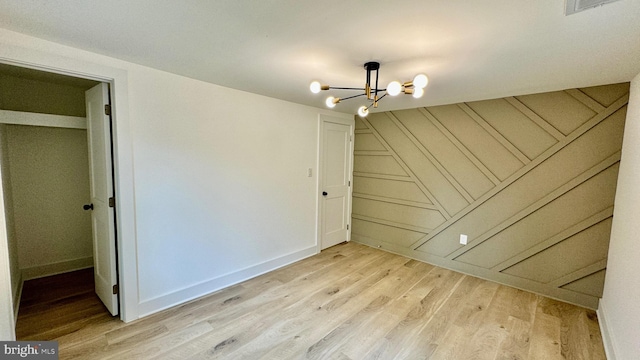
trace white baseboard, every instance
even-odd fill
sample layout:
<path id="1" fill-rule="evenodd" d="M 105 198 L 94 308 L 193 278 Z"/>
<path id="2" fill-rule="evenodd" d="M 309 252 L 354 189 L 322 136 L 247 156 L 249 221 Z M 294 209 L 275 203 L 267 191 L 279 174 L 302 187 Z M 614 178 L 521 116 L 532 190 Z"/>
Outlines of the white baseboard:
<path id="1" fill-rule="evenodd" d="M 612 333 L 610 332 L 606 317 L 605 304 L 601 298 L 597 312 L 598 320 L 601 333 L 606 356 L 608 360 L 616 360 L 614 348 L 614 341 L 612 337 Z"/>
<path id="2" fill-rule="evenodd" d="M 82 258 L 70 260 L 26 268 L 21 269 L 23 281 L 49 276 L 82 269 L 93 267 L 93 257 Z"/>
<path id="3" fill-rule="evenodd" d="M 308 257 L 317 254 L 317 245 L 298 251 L 242 269 L 229 274 L 223 275 L 207 281 L 160 296 L 140 302 L 138 309 L 140 318 L 206 295 L 238 283 L 277 269 Z"/>

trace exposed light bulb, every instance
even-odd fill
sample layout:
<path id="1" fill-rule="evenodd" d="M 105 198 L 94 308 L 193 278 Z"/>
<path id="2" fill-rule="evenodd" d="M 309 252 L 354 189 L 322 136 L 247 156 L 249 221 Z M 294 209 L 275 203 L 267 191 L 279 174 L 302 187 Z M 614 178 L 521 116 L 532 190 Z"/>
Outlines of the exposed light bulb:
<path id="1" fill-rule="evenodd" d="M 327 98 L 325 104 L 326 102 L 326 106 L 330 108 L 334 108 L 339 101 L 341 99 L 331 96 Z"/>
<path id="2" fill-rule="evenodd" d="M 392 81 L 387 87 L 386 91 L 390 96 L 394 96 L 398 95 L 401 91 L 401 87 L 402 85 L 397 81 Z"/>
<path id="3" fill-rule="evenodd" d="M 426 87 L 428 83 L 428 77 L 424 74 L 419 74 L 415 76 L 413 80 L 413 86 L 416 88 L 420 88 L 422 89 Z"/>
<path id="4" fill-rule="evenodd" d="M 358 115 L 361 117 L 365 117 L 367 116 L 369 112 L 367 107 L 365 106 L 360 106 L 358 110 Z"/>
<path id="5" fill-rule="evenodd" d="M 422 88 L 414 88 L 414 90 L 412 96 L 415 98 L 421 98 L 424 94 L 424 89 Z"/>
<path id="6" fill-rule="evenodd" d="M 320 82 L 316 81 L 312 81 L 310 85 L 310 91 L 315 94 L 319 93 L 321 90 L 321 86 Z"/>

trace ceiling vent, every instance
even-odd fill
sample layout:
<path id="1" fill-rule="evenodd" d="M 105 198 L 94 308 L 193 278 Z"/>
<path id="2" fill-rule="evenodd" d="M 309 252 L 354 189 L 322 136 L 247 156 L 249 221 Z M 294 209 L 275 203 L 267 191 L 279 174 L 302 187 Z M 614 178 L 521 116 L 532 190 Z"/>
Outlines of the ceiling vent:
<path id="1" fill-rule="evenodd" d="M 607 4 L 619 0 L 565 0 L 565 16 L 567 16 L 579 12 Z"/>

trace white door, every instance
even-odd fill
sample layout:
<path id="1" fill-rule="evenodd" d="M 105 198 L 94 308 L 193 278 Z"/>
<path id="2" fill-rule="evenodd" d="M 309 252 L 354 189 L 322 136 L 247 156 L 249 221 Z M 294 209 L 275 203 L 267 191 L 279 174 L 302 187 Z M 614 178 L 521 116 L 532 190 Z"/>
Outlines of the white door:
<path id="1" fill-rule="evenodd" d="M 349 226 L 351 211 L 351 198 L 350 187 L 352 154 L 351 141 L 352 125 L 331 122 L 326 120 L 322 120 L 321 127 L 321 157 L 320 162 L 321 174 L 321 250 L 349 240 Z"/>
<path id="2" fill-rule="evenodd" d="M 109 102 L 109 91 L 107 83 L 102 83 L 85 92 L 89 157 L 91 201 L 93 207 L 92 214 L 93 247 L 94 265 L 95 291 L 112 315 L 118 315 L 115 228 L 115 220 L 114 203 L 109 201 L 113 196 L 113 188 L 111 142 L 111 126 L 110 115 L 107 115 L 106 106 Z"/>

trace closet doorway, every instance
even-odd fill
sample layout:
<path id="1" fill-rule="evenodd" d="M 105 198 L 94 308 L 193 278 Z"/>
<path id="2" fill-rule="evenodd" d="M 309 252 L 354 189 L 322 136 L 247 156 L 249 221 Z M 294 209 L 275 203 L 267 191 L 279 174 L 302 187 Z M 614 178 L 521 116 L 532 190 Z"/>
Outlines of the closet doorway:
<path id="1" fill-rule="evenodd" d="M 18 264 L 12 264 L 12 277 L 21 277 L 20 284 L 31 279 L 41 279 L 58 274 L 70 274 L 77 270 L 93 269 L 97 292 L 111 314 L 116 315 L 118 311 L 116 250 L 111 137 L 108 103 L 109 97 L 108 85 L 100 82 L 7 65 L 0 64 L 0 135 L 2 142 L 2 157 L 3 180 L 10 258 Z M 85 91 L 99 87 L 98 99 L 106 103 L 86 106 Z M 87 125 L 91 116 L 99 122 Z M 17 291 L 19 301 L 22 286 Z M 87 114 L 87 109 L 92 109 L 93 114 Z M 106 251 L 108 257 L 100 256 Z"/>

